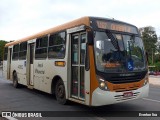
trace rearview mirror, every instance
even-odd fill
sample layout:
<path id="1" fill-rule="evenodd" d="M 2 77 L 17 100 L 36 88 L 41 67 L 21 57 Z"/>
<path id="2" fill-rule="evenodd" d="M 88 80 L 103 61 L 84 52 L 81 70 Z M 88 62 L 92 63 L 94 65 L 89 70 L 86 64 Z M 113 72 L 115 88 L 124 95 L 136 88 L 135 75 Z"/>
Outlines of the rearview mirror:
<path id="1" fill-rule="evenodd" d="M 87 34 L 87 43 L 88 45 L 92 45 L 93 43 L 93 31 L 88 31 Z"/>

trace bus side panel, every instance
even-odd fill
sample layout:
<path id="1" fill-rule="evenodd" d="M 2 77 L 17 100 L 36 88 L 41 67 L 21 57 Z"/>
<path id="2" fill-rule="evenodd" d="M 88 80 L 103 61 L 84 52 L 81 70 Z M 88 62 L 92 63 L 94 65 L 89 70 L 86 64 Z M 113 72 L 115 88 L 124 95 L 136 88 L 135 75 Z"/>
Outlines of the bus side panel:
<path id="1" fill-rule="evenodd" d="M 52 81 L 55 76 L 58 76 L 63 80 L 64 84 L 66 90 L 66 92 L 69 90 L 66 89 L 67 87 L 67 62 L 65 62 L 65 66 L 61 67 L 63 66 L 55 66 L 55 61 L 67 61 L 64 59 L 53 59 L 55 60 L 52 59 L 48 61 L 49 64 L 45 67 L 49 68 L 48 74 L 47 75 L 51 81 Z"/>
<path id="2" fill-rule="evenodd" d="M 3 61 L 3 75 L 6 80 L 7 78 L 7 61 Z"/>
<path id="3" fill-rule="evenodd" d="M 46 59 L 48 60 L 35 60 L 34 63 L 34 88 L 48 93 L 51 93 L 51 87 L 52 81 L 55 76 L 59 76 L 64 82 L 65 85 L 67 80 L 66 77 L 67 79 L 67 71 L 66 73 L 67 69 L 66 68 L 67 64 L 65 67 L 55 66 L 55 61 L 65 61 L 61 59 L 62 60 L 55 59 L 57 60 L 53 59 L 55 60 L 52 59 L 50 60 Z"/>
<path id="4" fill-rule="evenodd" d="M 47 70 L 50 70 L 48 69 L 46 70 L 44 66 L 46 66 L 47 62 L 47 60 L 34 60 L 33 74 L 34 84 L 34 88 L 45 92 L 46 88 L 47 89 L 45 85 L 45 82 L 47 85 L 46 81 L 44 81 L 46 77 L 46 74 Z"/>
<path id="5" fill-rule="evenodd" d="M 18 79 L 18 83 L 25 85 L 27 85 L 26 74 L 26 60 L 19 60 L 15 61 L 12 61 L 11 70 L 11 77 L 13 73 L 13 71 L 16 71 Z"/>

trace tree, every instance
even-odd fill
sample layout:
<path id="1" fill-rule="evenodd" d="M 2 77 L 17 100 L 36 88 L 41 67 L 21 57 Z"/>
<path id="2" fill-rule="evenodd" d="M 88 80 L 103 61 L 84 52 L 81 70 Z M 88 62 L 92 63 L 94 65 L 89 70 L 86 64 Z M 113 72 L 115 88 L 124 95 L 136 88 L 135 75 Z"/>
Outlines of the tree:
<path id="1" fill-rule="evenodd" d="M 159 40 L 156 44 L 157 48 L 157 53 L 160 53 L 160 42 Z"/>
<path id="2" fill-rule="evenodd" d="M 149 27 L 145 27 L 144 30 L 144 32 L 142 32 L 142 37 L 146 51 L 148 52 L 149 62 L 150 65 L 152 62 L 152 60 L 155 54 L 154 54 L 156 51 L 157 46 L 156 48 L 157 38 L 157 36 L 155 31 Z"/>
<path id="3" fill-rule="evenodd" d="M 155 63 L 156 69 L 155 67 L 156 71 L 160 71 L 160 62 L 159 61 Z"/>
<path id="4" fill-rule="evenodd" d="M 0 40 L 0 61 L 4 60 L 3 59 L 4 49 L 4 47 L 7 42 L 3 40 Z"/>

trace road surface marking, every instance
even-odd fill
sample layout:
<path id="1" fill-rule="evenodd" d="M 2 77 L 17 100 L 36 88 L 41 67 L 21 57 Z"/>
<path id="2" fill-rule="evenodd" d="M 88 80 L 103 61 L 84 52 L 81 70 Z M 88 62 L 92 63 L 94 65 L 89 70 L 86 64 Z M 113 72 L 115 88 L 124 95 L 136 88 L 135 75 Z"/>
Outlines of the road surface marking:
<path id="1" fill-rule="evenodd" d="M 155 100 L 146 98 L 142 98 L 142 99 L 150 101 L 156 102 L 160 103 L 160 101 L 159 100 Z"/>
<path id="2" fill-rule="evenodd" d="M 18 119 L 11 117 L 4 117 L 7 118 L 9 120 L 18 120 Z"/>

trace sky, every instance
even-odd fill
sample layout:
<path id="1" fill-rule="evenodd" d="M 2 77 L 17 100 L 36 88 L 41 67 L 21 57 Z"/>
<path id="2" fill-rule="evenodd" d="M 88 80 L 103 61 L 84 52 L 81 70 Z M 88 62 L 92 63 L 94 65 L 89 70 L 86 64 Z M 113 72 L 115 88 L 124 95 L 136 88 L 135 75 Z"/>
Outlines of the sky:
<path id="1" fill-rule="evenodd" d="M 85 16 L 93 16 L 109 18 L 113 18 L 117 20 L 123 21 L 137 26 L 138 28 L 142 27 L 149 26 L 155 27 L 156 32 L 159 37 L 160 35 L 160 0 L 0 0 L 0 40 L 5 40 L 7 41 L 20 39 L 25 37 L 45 30 L 72 20 Z"/>

